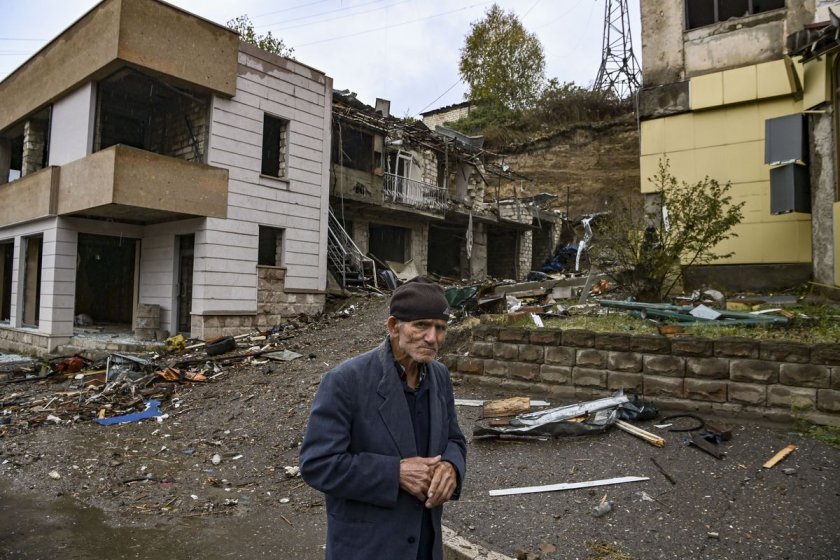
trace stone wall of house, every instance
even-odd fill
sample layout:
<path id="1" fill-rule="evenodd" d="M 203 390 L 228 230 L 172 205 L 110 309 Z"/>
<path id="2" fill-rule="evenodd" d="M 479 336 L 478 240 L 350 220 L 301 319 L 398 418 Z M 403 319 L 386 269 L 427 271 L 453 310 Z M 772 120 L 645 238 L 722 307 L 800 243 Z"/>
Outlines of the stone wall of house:
<path id="1" fill-rule="evenodd" d="M 581 400 L 603 396 L 620 389 L 636 392 L 664 409 L 702 412 L 756 420 L 790 422 L 799 417 L 820 424 L 840 426 L 840 344 L 814 344 L 734 338 L 713 339 L 701 337 L 668 338 L 663 336 L 599 333 L 583 330 L 536 329 L 504 327 L 482 324 L 473 330 L 467 353 L 444 354 L 443 361 L 466 382 L 506 386 L 518 390 L 533 390 Z"/>
<path id="2" fill-rule="evenodd" d="M 197 315 L 192 316 L 192 335 L 205 340 L 211 338 L 220 336 L 237 335 L 256 329 L 265 330 L 277 324 L 284 322 L 286 318 L 302 314 L 315 315 L 325 308 L 325 294 L 286 292 L 284 286 L 286 269 L 279 267 L 267 267 L 261 266 L 256 269 L 258 275 L 257 298 L 257 311 L 255 315 L 239 314 Z"/>

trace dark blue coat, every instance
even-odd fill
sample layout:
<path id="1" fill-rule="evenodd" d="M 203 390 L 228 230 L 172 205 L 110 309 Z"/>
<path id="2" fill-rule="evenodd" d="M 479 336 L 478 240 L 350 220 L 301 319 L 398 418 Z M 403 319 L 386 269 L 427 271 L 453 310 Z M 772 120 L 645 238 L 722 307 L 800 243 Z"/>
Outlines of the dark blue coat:
<path id="1" fill-rule="evenodd" d="M 316 394 L 300 454 L 301 474 L 306 482 L 326 495 L 327 523 L 326 559 L 331 560 L 412 560 L 416 558 L 424 503 L 399 488 L 399 463 L 402 458 L 417 456 L 414 433 L 402 383 L 396 371 L 388 338 L 379 347 L 343 363 L 326 374 Z M 438 361 L 427 365 L 427 380 L 429 384 L 430 456 L 440 455 L 454 466 L 458 474 L 458 485 L 451 499 L 457 499 L 466 470 L 466 449 L 464 437 L 457 422 L 451 380 L 447 368 Z M 441 520 L 442 506 L 431 510 L 435 533 L 434 560 L 442 559 Z"/>

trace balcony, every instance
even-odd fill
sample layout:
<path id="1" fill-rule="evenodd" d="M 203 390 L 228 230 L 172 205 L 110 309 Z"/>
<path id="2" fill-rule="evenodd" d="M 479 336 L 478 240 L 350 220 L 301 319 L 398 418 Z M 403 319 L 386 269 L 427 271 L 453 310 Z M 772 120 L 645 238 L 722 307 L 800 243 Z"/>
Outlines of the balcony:
<path id="1" fill-rule="evenodd" d="M 0 131 L 6 128 L 85 82 L 98 80 L 119 68 L 130 66 L 152 75 L 162 77 L 193 90 L 213 92 L 229 97 L 236 93 L 236 84 L 239 38 L 236 32 L 165 3 L 151 0 L 106 0 L 99 3 L 59 36 L 54 39 L 0 83 Z"/>
<path id="2" fill-rule="evenodd" d="M 8 183 L 0 185 L 0 227 L 50 216 L 55 214 L 53 194 L 57 189 L 60 168 L 54 166 L 45 168 Z"/>
<path id="3" fill-rule="evenodd" d="M 447 204 L 446 189 L 433 185 L 410 179 L 390 173 L 385 173 L 383 195 L 385 202 L 409 206 L 419 209 L 443 212 L 446 208 Z"/>
<path id="4" fill-rule="evenodd" d="M 195 217 L 227 218 L 228 170 L 187 161 L 121 145 L 116 145 L 61 167 L 57 200 L 57 214 L 113 220 L 144 225 Z"/>
<path id="5" fill-rule="evenodd" d="M 120 145 L 116 145 L 60 167 L 49 167 L 8 184 L 0 185 L 0 227 L 44 217 L 59 215 L 102 219 L 144 225 L 197 217 L 227 218 L 228 170 L 182 160 Z"/>

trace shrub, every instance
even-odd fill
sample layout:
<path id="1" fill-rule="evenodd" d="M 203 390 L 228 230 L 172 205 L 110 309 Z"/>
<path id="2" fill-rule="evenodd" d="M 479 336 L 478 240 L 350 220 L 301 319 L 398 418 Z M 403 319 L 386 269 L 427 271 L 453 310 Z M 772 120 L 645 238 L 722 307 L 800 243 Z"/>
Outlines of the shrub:
<path id="1" fill-rule="evenodd" d="M 660 160 L 658 171 L 649 181 L 654 185 L 659 196 L 657 201 L 642 208 L 637 204 L 629 206 L 627 211 L 613 213 L 598 222 L 594 242 L 590 249 L 591 256 L 616 282 L 624 287 L 639 301 L 664 301 L 682 276 L 683 267 L 710 262 L 714 260 L 729 257 L 733 253 L 719 254 L 714 248 L 725 240 L 738 235 L 730 230 L 741 221 L 743 202 L 732 205 L 730 195 L 731 183 L 722 184 L 707 177 L 695 184 L 678 181 L 670 172 L 669 162 Z"/>

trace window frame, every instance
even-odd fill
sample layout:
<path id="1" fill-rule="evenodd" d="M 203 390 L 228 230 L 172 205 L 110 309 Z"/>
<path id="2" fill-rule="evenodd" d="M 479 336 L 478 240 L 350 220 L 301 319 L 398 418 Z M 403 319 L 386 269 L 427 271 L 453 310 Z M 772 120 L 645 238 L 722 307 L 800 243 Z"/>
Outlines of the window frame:
<path id="1" fill-rule="evenodd" d="M 261 146 L 260 175 L 281 179 L 287 179 L 288 173 L 289 120 L 269 113 L 265 111 L 263 121 Z M 276 125 L 277 131 L 273 130 Z M 270 125 L 272 129 L 268 130 Z"/>
<path id="2" fill-rule="evenodd" d="M 718 24 L 735 19 L 741 19 L 744 17 L 748 17 L 773 11 L 787 8 L 787 0 L 782 0 L 782 6 L 763 9 L 759 6 L 756 12 L 756 2 L 772 2 L 772 0 L 746 0 L 747 6 L 747 14 L 741 17 L 735 18 L 720 19 L 720 3 L 728 0 L 707 0 L 712 3 L 713 17 L 713 21 L 709 23 L 705 23 L 697 25 L 690 25 L 691 21 L 689 5 L 693 0 L 683 0 L 684 14 L 684 31 L 689 31 Z"/>
<path id="3" fill-rule="evenodd" d="M 257 266 L 266 267 L 283 267 L 285 262 L 285 244 L 286 234 L 285 229 L 273 226 L 258 225 L 258 245 Z M 274 251 L 271 259 L 267 258 L 268 254 L 268 250 L 267 245 L 270 240 L 273 240 Z"/>

